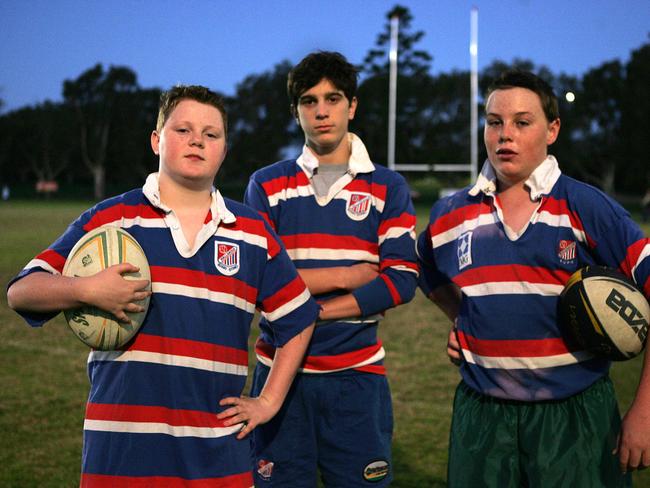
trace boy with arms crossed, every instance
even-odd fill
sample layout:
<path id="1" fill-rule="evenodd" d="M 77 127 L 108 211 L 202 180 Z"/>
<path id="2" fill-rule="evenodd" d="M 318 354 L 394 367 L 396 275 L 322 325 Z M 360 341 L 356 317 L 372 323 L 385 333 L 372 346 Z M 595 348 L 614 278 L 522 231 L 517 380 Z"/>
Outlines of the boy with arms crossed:
<path id="1" fill-rule="evenodd" d="M 226 113 L 220 97 L 202 86 L 177 86 L 162 95 L 157 126 L 151 137 L 152 150 L 160 157 L 159 172 L 149 175 L 144 187 L 101 202 L 80 216 L 55 243 L 29 263 L 8 287 L 8 301 L 32 326 L 39 326 L 62 310 L 91 304 L 128 322 L 127 313 L 142 310 L 134 302 L 146 296 L 144 281 L 127 281 L 120 275 L 138 270 L 130 264 L 115 265 L 89 278 L 61 277 L 62 266 L 73 245 L 87 232 L 106 223 L 127 229 L 143 247 L 151 267 L 152 295 L 147 317 L 136 337 L 120 351 L 91 351 L 88 362 L 91 387 L 86 411 L 81 486 L 209 486 L 251 487 L 249 440 L 240 441 L 258 425 L 272 417 L 280 407 L 311 336 L 317 307 L 273 231 L 253 210 L 222 197 L 212 184 L 226 153 Z M 247 338 L 256 306 L 261 310 L 273 332 L 278 355 L 268 380 L 256 398 L 240 398 L 247 374 Z M 223 249 L 228 249 L 228 267 L 220 259 Z"/>
<path id="2" fill-rule="evenodd" d="M 449 448 L 448 482 L 451 487 L 481 486 L 500 487 L 617 487 L 631 484 L 627 470 L 650 466 L 650 380 L 647 353 L 642 379 L 634 402 L 621 425 L 607 361 L 568 347 L 557 319 L 557 300 L 569 276 L 586 265 L 604 265 L 624 271 L 650 296 L 650 244 L 628 213 L 604 193 L 562 174 L 555 158 L 546 151 L 559 135 L 560 123 L 557 100 L 550 86 L 532 73 L 508 70 L 488 90 L 484 136 L 488 157 L 475 185 L 437 202 L 431 210 L 430 225 L 418 238 L 423 290 L 454 322 L 447 348 L 451 360 L 459 365 L 462 380 L 456 392 Z"/>
<path id="3" fill-rule="evenodd" d="M 377 336 L 378 321 L 385 310 L 409 301 L 413 297 L 417 276 L 414 247 L 415 218 L 408 187 L 400 175 L 372 163 L 361 140 L 347 130 L 356 110 L 356 70 L 340 53 L 318 52 L 307 56 L 289 73 L 288 88 L 292 112 L 304 132 L 306 141 L 301 155 L 296 159 L 279 162 L 253 173 L 244 201 L 260 211 L 280 236 L 306 284 L 321 306 L 319 320 L 304 362 L 283 408 L 274 421 L 262 430 L 257 429 L 253 440 L 257 480 L 260 486 L 315 487 L 318 468 L 327 487 L 386 486 L 393 477 L 390 462 L 392 427 L 391 398 L 383 364 L 385 352 Z M 261 335 L 256 346 L 258 360 L 252 392 L 258 392 L 275 360 L 271 334 L 263 322 Z"/>

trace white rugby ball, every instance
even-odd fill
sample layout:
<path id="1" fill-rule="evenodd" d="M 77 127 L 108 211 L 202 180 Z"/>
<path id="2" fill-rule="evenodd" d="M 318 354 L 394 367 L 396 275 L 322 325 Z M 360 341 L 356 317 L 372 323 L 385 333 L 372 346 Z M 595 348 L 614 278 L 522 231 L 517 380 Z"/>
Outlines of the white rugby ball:
<path id="1" fill-rule="evenodd" d="M 75 244 L 66 261 L 63 271 L 63 276 L 78 277 L 89 277 L 113 265 L 127 262 L 138 267 L 140 272 L 123 274 L 126 280 L 151 280 L 149 264 L 143 250 L 137 241 L 125 230 L 112 226 L 103 226 L 88 232 Z M 149 297 L 136 303 L 143 307 L 145 311 L 138 313 L 127 313 L 132 323 L 120 322 L 111 314 L 91 306 L 63 311 L 69 326 L 78 338 L 93 349 L 110 350 L 118 349 L 129 341 L 137 332 L 143 323 L 150 301 Z"/>

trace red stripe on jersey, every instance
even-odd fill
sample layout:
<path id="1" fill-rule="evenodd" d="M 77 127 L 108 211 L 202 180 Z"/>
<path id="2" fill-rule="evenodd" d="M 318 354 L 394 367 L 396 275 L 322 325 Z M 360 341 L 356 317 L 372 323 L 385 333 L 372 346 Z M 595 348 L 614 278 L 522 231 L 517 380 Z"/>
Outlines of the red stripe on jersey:
<path id="1" fill-rule="evenodd" d="M 466 221 L 477 218 L 482 214 L 491 214 L 493 210 L 493 206 L 486 202 L 482 202 L 482 203 L 463 206 L 437 218 L 434 223 L 430 224 L 430 235 L 434 237 L 439 234 L 443 233 L 460 225 Z"/>
<path id="2" fill-rule="evenodd" d="M 204 288 L 211 291 L 232 294 L 254 305 L 257 300 L 257 289 L 236 278 L 219 275 L 210 275 L 204 272 L 180 268 L 171 267 L 151 266 L 151 272 L 152 282 L 157 282 L 181 285 L 197 288 Z"/>
<path id="3" fill-rule="evenodd" d="M 398 305 L 402 303 L 402 299 L 397 289 L 388 276 L 384 274 L 380 274 L 379 276 L 385 283 L 388 289 L 390 294 L 393 301 L 394 306 Z"/>
<path id="4" fill-rule="evenodd" d="M 541 267 L 537 267 L 509 264 L 505 265 L 486 266 L 474 268 L 461 273 L 454 278 L 454 282 L 461 287 L 469 286 L 491 282 L 522 282 L 548 284 L 558 284 L 563 285 L 569 280 L 570 273 L 562 269 L 551 270 Z"/>
<path id="5" fill-rule="evenodd" d="M 526 340 L 492 340 L 478 339 L 461 331 L 458 331 L 458 339 L 462 348 L 483 356 L 494 357 L 544 357 L 569 353 L 571 351 L 567 346 L 563 339 L 559 338 L 536 339 Z"/>
<path id="6" fill-rule="evenodd" d="M 48 249 L 39 254 L 35 259 L 39 259 L 44 261 L 51 265 L 55 269 L 60 272 L 62 272 L 66 259 L 61 255 L 54 250 Z"/>
<path id="7" fill-rule="evenodd" d="M 157 406 L 114 404 L 105 404 L 88 402 L 86 409 L 86 419 L 93 420 L 119 422 L 162 423 L 173 426 L 186 426 L 212 428 L 222 428 L 227 427 L 224 423 L 226 419 L 218 419 L 216 413 L 195 410 L 175 409 Z"/>
<path id="8" fill-rule="evenodd" d="M 262 237 L 266 240 L 267 246 L 267 252 L 271 257 L 275 257 L 280 251 L 281 247 L 274 237 L 267 231 L 263 221 L 256 219 L 246 217 L 238 216 L 235 222 L 229 224 L 221 223 L 220 226 L 233 231 L 240 231 Z"/>
<path id="9" fill-rule="evenodd" d="M 279 291 L 265 299 L 262 303 L 263 311 L 267 313 L 271 313 L 300 295 L 306 290 L 306 286 L 303 281 L 298 275 L 293 280 L 281 288 Z"/>
<path id="10" fill-rule="evenodd" d="M 248 354 L 246 349 L 242 350 L 231 347 L 218 345 L 194 340 L 171 338 L 141 333 L 136 335 L 133 341 L 129 343 L 128 350 L 135 351 L 142 351 L 188 357 L 244 366 L 248 366 Z"/>
<path id="11" fill-rule="evenodd" d="M 118 204 L 96 212 L 93 216 L 83 227 L 84 231 L 89 231 L 106 224 L 115 222 L 124 218 L 131 219 L 138 217 L 145 219 L 159 219 L 164 217 L 165 213 L 161 210 L 145 204 L 132 205 Z"/>
<path id="12" fill-rule="evenodd" d="M 399 266 L 408 268 L 413 270 L 419 273 L 419 269 L 416 263 L 408 261 L 393 259 L 382 259 L 380 263 L 380 271 L 383 271 L 388 268 L 393 267 L 397 267 Z"/>
<path id="13" fill-rule="evenodd" d="M 299 172 L 291 176 L 283 176 L 269 180 L 265 182 L 261 183 L 261 185 L 268 197 L 287 189 L 295 189 L 299 186 L 305 186 L 309 185 L 309 180 L 301 169 Z"/>
<path id="14" fill-rule="evenodd" d="M 637 265 L 640 257 L 646 247 L 646 246 L 650 246 L 650 239 L 646 238 L 642 238 L 628 247 L 624 260 L 619 264 L 619 269 L 628 276 L 628 277 L 632 275 L 632 271 L 633 267 Z"/>
<path id="15" fill-rule="evenodd" d="M 349 183 L 345 187 L 346 191 L 357 192 L 362 192 L 371 194 L 374 197 L 384 201 L 386 200 L 387 187 L 384 185 L 376 183 L 370 183 L 367 181 L 357 178 L 355 178 Z"/>
<path id="16" fill-rule="evenodd" d="M 274 231 L 277 231 L 275 224 L 271 219 L 268 213 L 258 210 L 258 212 L 264 219 L 267 223 L 268 225 L 272 227 Z"/>
<path id="17" fill-rule="evenodd" d="M 365 365 L 367 366 L 362 366 L 357 368 L 353 368 L 353 370 L 358 371 L 376 374 L 382 375 L 386 375 L 386 370 L 384 366 L 382 365 Z"/>
<path id="18" fill-rule="evenodd" d="M 161 476 L 128 476 L 106 475 L 86 473 L 82 473 L 80 485 L 81 488 L 113 488 L 117 486 L 122 486 L 132 488 L 148 488 L 152 487 L 171 488 L 211 488 L 215 487 L 226 488 L 250 488 L 253 484 L 252 472 L 248 471 L 244 473 L 220 477 L 196 479 L 185 479 L 177 477 Z"/>
<path id="19" fill-rule="evenodd" d="M 313 233 L 309 234 L 305 233 L 303 234 L 283 235 L 281 237 L 287 249 L 306 248 L 329 249 L 341 250 L 346 249 L 365 251 L 377 255 L 379 247 L 376 243 L 369 242 L 354 236 L 346 235 L 339 236 L 329 234 Z"/>
<path id="20" fill-rule="evenodd" d="M 591 248 L 595 248 L 595 242 L 586 234 L 584 226 L 581 220 L 577 214 L 569 210 L 565 199 L 556 199 L 550 196 L 545 198 L 542 204 L 538 210 L 538 213 L 545 211 L 554 215 L 566 215 L 569 219 L 571 226 L 575 229 L 581 232 L 584 232 L 586 236 L 588 246 Z"/>
<path id="21" fill-rule="evenodd" d="M 310 355 L 305 357 L 300 368 L 327 372 L 328 371 L 345 369 L 362 362 L 373 356 L 381 349 L 382 344 L 379 340 L 376 344 L 357 350 L 335 355 L 324 356 Z M 258 338 L 255 345 L 256 353 L 270 359 L 274 359 L 275 348 Z"/>
<path id="22" fill-rule="evenodd" d="M 405 212 L 398 217 L 387 219 L 382 222 L 379 227 L 378 231 L 378 235 L 381 236 L 387 233 L 390 229 L 394 227 L 407 228 L 411 228 L 415 226 L 416 222 L 416 217 L 413 215 Z"/>

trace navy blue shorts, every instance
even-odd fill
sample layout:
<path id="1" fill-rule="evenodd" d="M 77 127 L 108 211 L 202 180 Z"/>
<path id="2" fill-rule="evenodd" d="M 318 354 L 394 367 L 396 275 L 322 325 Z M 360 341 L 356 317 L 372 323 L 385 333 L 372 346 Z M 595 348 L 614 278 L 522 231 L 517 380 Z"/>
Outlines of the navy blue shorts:
<path id="1" fill-rule="evenodd" d="M 252 435 L 255 487 L 317 487 L 317 471 L 319 468 L 324 486 L 337 488 L 370 486 L 375 487 L 387 486 L 392 479 L 391 446 L 393 423 L 391 398 L 387 378 L 382 375 L 352 371 L 324 374 L 298 374 L 280 411 L 269 423 L 257 427 Z M 250 396 L 257 396 L 265 383 L 270 368 L 257 363 Z"/>

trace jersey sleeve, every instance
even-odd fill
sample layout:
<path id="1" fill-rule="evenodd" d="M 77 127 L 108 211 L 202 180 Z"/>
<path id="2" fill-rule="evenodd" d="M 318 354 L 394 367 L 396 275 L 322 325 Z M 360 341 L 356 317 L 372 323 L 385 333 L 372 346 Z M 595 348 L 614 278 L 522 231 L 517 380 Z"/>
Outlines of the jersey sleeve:
<path id="1" fill-rule="evenodd" d="M 405 181 L 401 180 L 398 184 L 390 185 L 378 230 L 379 256 L 379 276 L 372 281 L 356 289 L 352 292 L 364 316 L 371 315 L 408 302 L 413 298 L 418 276 L 418 269 L 415 252 L 415 228 L 416 218 L 408 187 Z"/>
<path id="2" fill-rule="evenodd" d="M 450 279 L 438 270 L 435 260 L 432 243 L 431 228 L 436 218 L 435 206 L 431 213 L 430 220 L 426 228 L 419 234 L 416 244 L 416 249 L 417 257 L 420 273 L 418 281 L 418 286 L 427 297 L 434 290 L 440 286 L 450 283 Z"/>
<path id="3" fill-rule="evenodd" d="M 283 246 L 280 240 L 270 226 L 265 222 L 268 244 L 268 257 L 261 282 L 257 306 L 265 320 L 260 321 L 260 325 L 266 337 L 271 339 L 271 344 L 275 347 L 281 347 L 292 338 L 313 323 L 317 318 L 320 308 L 312 297 Z"/>
<path id="4" fill-rule="evenodd" d="M 255 174 L 251 176 L 244 195 L 244 204 L 248 205 L 260 213 L 267 223 L 275 230 L 275 226 L 271 208 L 268 197 L 263 187 L 256 178 Z"/>
<path id="5" fill-rule="evenodd" d="M 89 209 L 76 220 L 70 224 L 63 234 L 45 250 L 33 258 L 15 277 L 11 279 L 7 286 L 7 290 L 14 283 L 35 272 L 47 272 L 53 274 L 61 274 L 63 270 L 67 257 L 74 246 L 77 242 L 85 233 L 83 226 L 84 222 L 88 221 L 91 212 Z M 59 311 L 43 313 L 39 312 L 16 311 L 30 326 L 39 327 L 44 325 L 48 321 L 58 315 Z"/>

